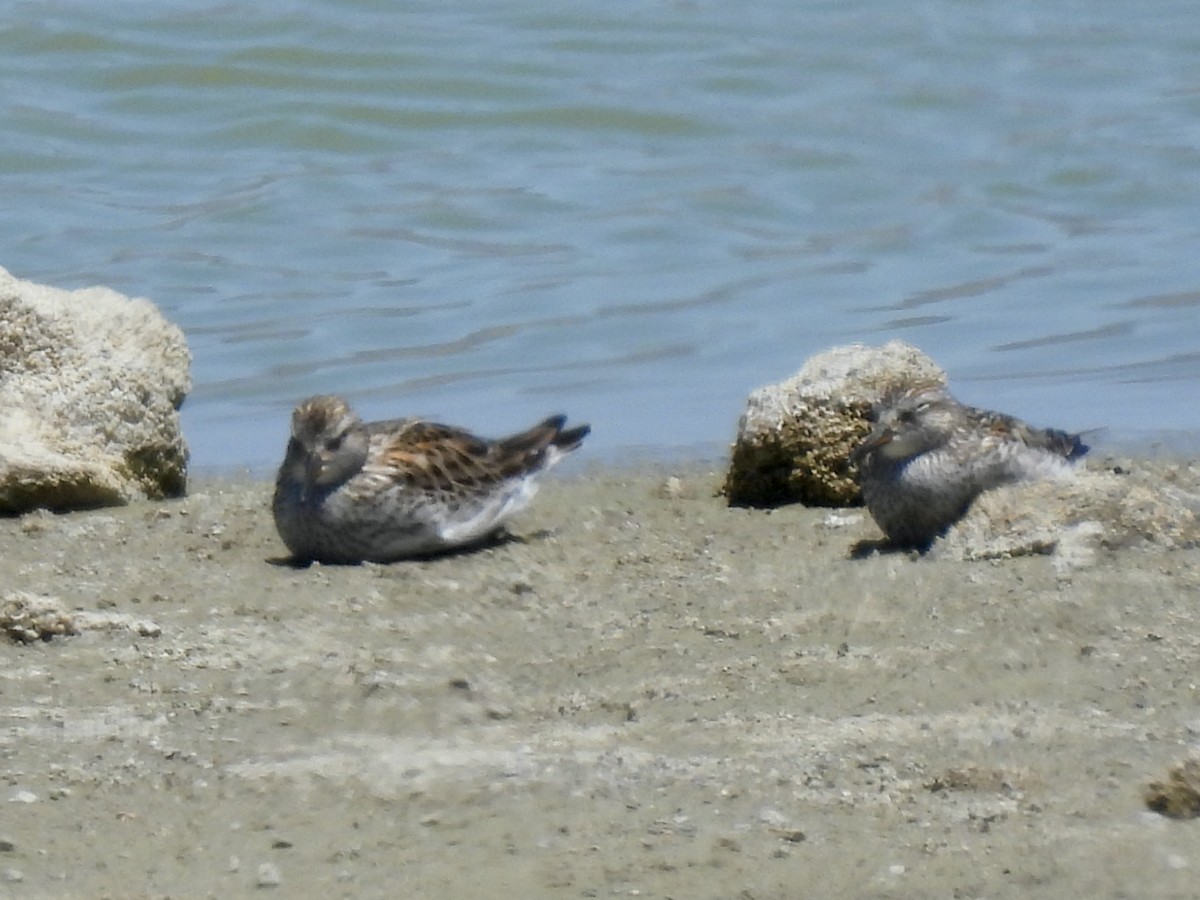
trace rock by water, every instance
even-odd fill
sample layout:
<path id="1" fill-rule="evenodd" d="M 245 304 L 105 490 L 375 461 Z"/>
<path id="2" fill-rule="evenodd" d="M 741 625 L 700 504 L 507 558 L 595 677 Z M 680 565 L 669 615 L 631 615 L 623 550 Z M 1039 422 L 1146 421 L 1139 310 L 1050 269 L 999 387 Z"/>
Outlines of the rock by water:
<path id="1" fill-rule="evenodd" d="M 119 504 L 141 497 L 162 498 L 185 493 L 188 451 L 180 429 L 178 410 L 190 386 L 190 355 L 181 329 L 167 321 L 149 300 L 129 298 L 104 287 L 67 291 L 15 278 L 0 267 L 0 513 L 14 514 L 37 508 L 64 510 Z"/>
<path id="2" fill-rule="evenodd" d="M 862 502 L 856 475 L 847 458 L 870 430 L 870 411 L 889 391 L 917 382 L 945 384 L 945 373 L 931 358 L 912 345 L 896 340 L 879 347 L 856 344 L 836 347 L 809 359 L 796 375 L 785 381 L 752 391 L 740 420 L 724 488 L 730 505 L 770 507 L 793 502 L 825 506 L 844 506 Z"/>

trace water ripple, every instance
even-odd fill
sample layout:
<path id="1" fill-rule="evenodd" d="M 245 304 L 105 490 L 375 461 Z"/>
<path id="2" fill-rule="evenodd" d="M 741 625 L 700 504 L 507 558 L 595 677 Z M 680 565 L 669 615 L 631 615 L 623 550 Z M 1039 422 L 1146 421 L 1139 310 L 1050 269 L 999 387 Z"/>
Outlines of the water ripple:
<path id="1" fill-rule="evenodd" d="M 411 404 L 467 424 L 511 426 L 551 405 L 584 414 L 597 426 L 588 450 L 599 455 L 625 445 L 695 445 L 727 440 L 750 388 L 784 378 L 829 344 L 903 337 L 933 354 L 973 401 L 1062 426 L 1200 430 L 1195 210 L 1200 203 L 1193 7 L 1119 0 L 1092 6 L 976 4 L 931 0 L 902 16 L 882 0 L 853 4 L 669 4 L 419 3 L 397 10 L 364 0 L 302 0 L 257 6 L 208 0 L 98 4 L 72 0 L 9 4 L 0 34 L 5 127 L 0 136 L 1 264 L 23 277 L 71 288 L 98 283 L 153 300 L 187 331 L 197 385 L 182 412 L 198 466 L 249 464 L 277 455 L 288 409 L 303 393 L 342 391 L 392 416 Z"/>

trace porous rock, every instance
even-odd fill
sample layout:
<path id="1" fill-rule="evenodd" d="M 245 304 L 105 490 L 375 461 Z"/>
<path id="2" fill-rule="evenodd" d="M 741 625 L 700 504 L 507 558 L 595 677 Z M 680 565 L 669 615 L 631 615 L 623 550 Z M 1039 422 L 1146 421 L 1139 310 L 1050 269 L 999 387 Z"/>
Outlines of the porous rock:
<path id="1" fill-rule="evenodd" d="M 888 392 L 917 382 L 945 384 L 945 373 L 929 356 L 903 341 L 892 341 L 880 347 L 855 344 L 836 347 L 809 359 L 796 375 L 783 382 L 753 390 L 740 420 L 723 491 L 731 505 L 770 507 L 797 501 L 810 505 L 845 506 L 861 502 L 861 493 L 848 456 L 870 431 L 870 409 Z"/>
<path id="2" fill-rule="evenodd" d="M 1200 756 L 1192 756 L 1173 767 L 1169 772 L 1166 779 L 1150 783 L 1144 792 L 1144 800 L 1150 809 L 1170 818 L 1181 819 L 1192 819 L 1200 817 Z"/>
<path id="3" fill-rule="evenodd" d="M 146 299 L 131 299 L 104 287 L 67 291 L 17 279 L 0 267 L 0 513 L 13 514 L 36 508 L 63 510 L 121 504 L 140 497 L 158 498 L 182 495 L 186 486 L 187 449 L 180 428 L 178 410 L 190 386 L 190 356 L 183 334 Z"/>
<path id="4" fill-rule="evenodd" d="M 1071 568 L 1090 564 L 1097 550 L 1142 546 L 1175 549 L 1193 546 L 1200 540 L 1200 496 L 1147 474 L 1115 473 L 1097 464 L 1097 469 L 1081 469 L 1071 479 L 1028 482 L 997 487 L 978 496 L 962 519 L 932 545 L 930 556 L 966 560 L 1003 558 L 1026 555 L 1053 554 Z"/>
<path id="5" fill-rule="evenodd" d="M 55 636 L 76 634 L 78 630 L 71 614 L 63 606 L 58 598 L 33 594 L 22 591 L 10 591 L 0 597 L 0 632 L 19 642 L 30 643 L 40 640 L 49 640 Z"/>

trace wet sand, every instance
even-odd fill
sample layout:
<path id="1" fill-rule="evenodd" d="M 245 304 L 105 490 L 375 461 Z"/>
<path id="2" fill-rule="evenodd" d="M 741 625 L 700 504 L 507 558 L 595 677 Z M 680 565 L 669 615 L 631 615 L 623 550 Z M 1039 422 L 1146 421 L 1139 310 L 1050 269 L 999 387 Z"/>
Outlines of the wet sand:
<path id="1" fill-rule="evenodd" d="M 3 641 L 0 897 L 337 897 L 964 898 L 1195 897 L 1200 879 L 1200 823 L 1172 821 L 1145 810 L 1141 792 L 1200 741 L 1200 550 L 1104 552 L 1091 567 L 1064 572 L 1044 556 L 970 564 L 889 554 L 849 559 L 851 545 L 878 533 L 861 510 L 730 509 L 716 496 L 716 471 L 596 470 L 552 481 L 512 528 L 519 538 L 473 553 L 390 566 L 288 568 L 270 520 L 266 483 L 197 483 L 185 500 L 74 514 L 0 520 L 1 596 L 19 590 L 55 597 L 83 626 L 79 634 L 26 644 Z"/>

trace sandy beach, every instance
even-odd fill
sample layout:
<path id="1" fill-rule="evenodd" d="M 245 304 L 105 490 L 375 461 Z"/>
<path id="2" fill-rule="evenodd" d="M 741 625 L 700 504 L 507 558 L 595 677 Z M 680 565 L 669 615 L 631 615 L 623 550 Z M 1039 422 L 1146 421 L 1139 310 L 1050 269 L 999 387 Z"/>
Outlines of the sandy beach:
<path id="1" fill-rule="evenodd" d="M 4 641 L 0 898 L 173 898 L 241 896 L 571 898 L 1195 898 L 1200 884 L 1200 822 L 1170 820 L 1145 809 L 1143 791 L 1200 742 L 1200 550 L 1119 549 L 1069 571 L 1043 556 L 969 563 L 885 553 L 852 560 L 850 547 L 879 533 L 861 509 L 729 509 L 717 494 L 719 471 L 643 467 L 580 470 L 551 482 L 513 525 L 514 539 L 474 553 L 386 566 L 290 568 L 270 520 L 267 482 L 194 481 L 186 499 L 57 516 L 39 513 L 0 521 L 5 596 L 52 597 L 79 631 L 29 643 Z"/>

